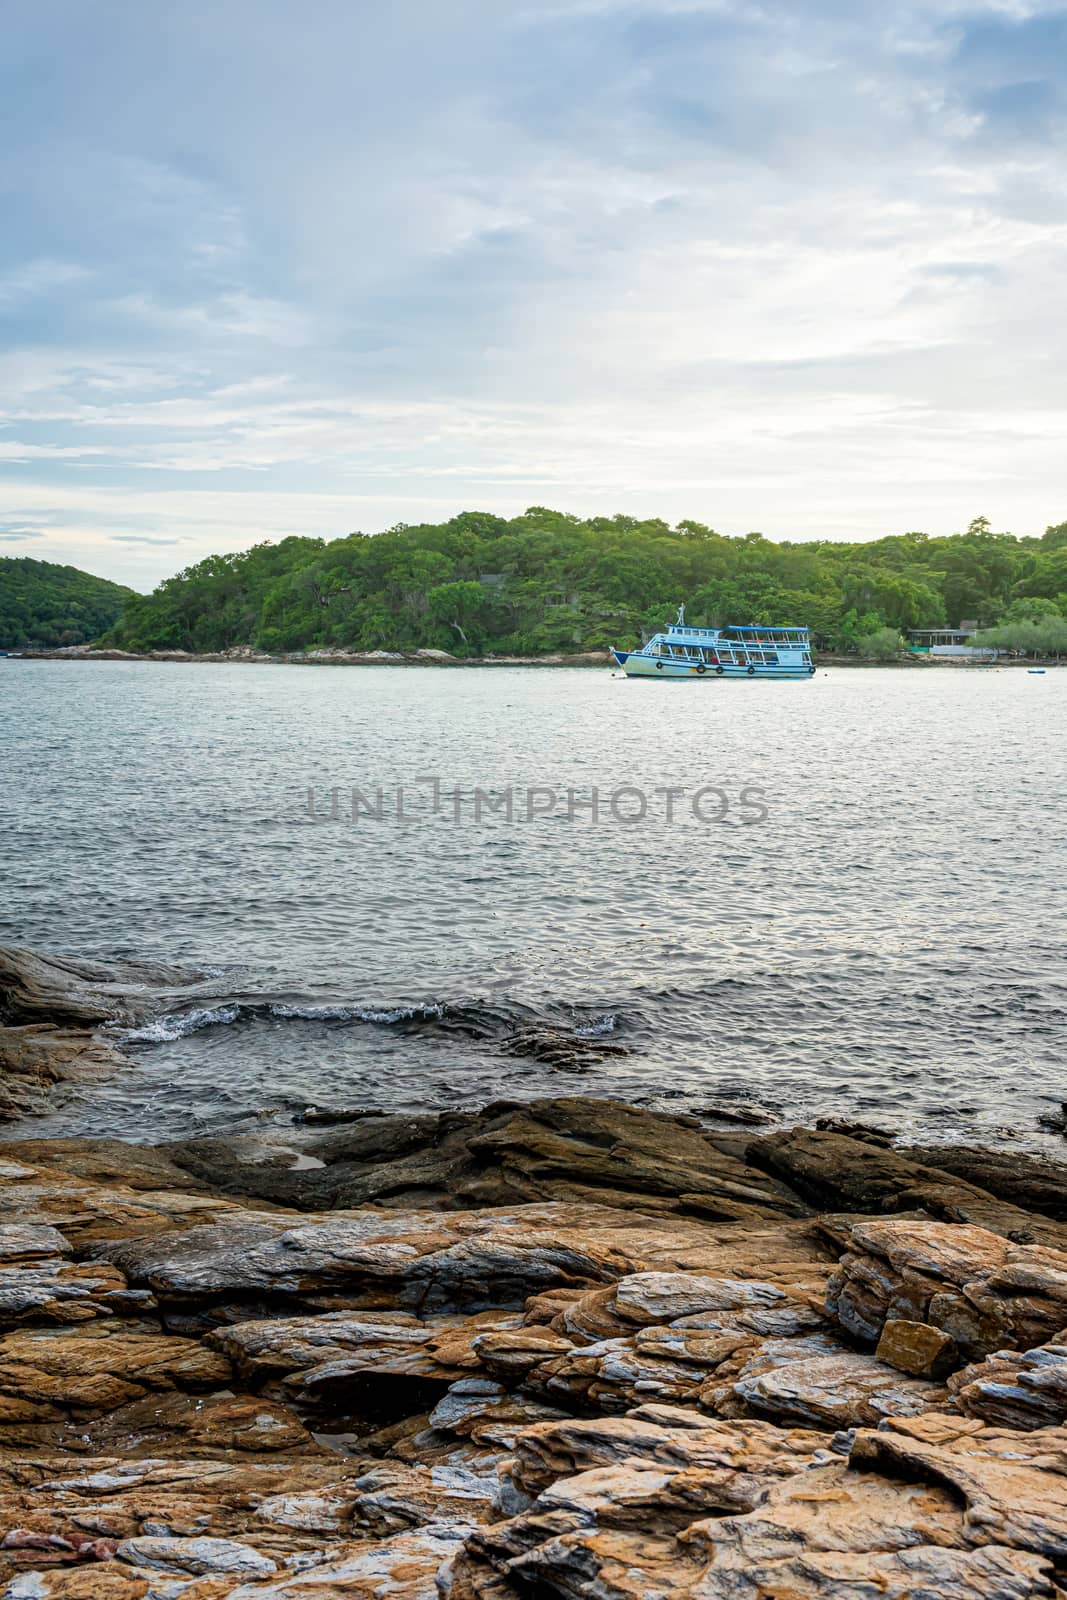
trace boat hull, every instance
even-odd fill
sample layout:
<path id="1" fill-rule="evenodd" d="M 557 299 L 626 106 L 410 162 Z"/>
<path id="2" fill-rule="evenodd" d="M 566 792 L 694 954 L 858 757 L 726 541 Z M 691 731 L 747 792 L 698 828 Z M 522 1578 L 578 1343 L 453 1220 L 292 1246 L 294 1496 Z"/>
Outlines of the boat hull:
<path id="1" fill-rule="evenodd" d="M 728 678 L 741 679 L 764 678 L 802 680 L 812 676 L 814 669 L 804 665 L 773 665 L 769 664 L 704 666 L 703 672 L 697 664 L 656 658 L 638 653 L 615 650 L 612 655 L 627 677 L 661 679 L 678 679 L 716 683 Z"/>

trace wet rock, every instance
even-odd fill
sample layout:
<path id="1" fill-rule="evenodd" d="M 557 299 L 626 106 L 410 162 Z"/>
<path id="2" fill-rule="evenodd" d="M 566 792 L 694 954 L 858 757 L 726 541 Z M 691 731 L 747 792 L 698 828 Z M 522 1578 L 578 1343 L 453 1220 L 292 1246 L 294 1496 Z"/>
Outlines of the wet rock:
<path id="1" fill-rule="evenodd" d="M 913 1147 L 900 1151 L 909 1159 L 947 1172 L 1013 1205 L 1063 1222 L 1067 1221 L 1067 1164 L 1018 1150 L 995 1150 L 982 1147 L 947 1146 Z"/>
<path id="2" fill-rule="evenodd" d="M 110 1073 L 125 1064 L 123 1056 L 111 1044 L 95 1035 L 87 1028 L 68 1028 L 32 1023 L 18 1026 L 0 1026 L 0 1120 L 12 1121 L 21 1117 L 41 1114 L 48 1108 L 50 1095 L 56 1086 L 72 1081 L 90 1080 Z"/>
<path id="3" fill-rule="evenodd" d="M 606 1100 L 576 1097 L 487 1106 L 481 1112 L 451 1112 L 434 1115 L 378 1117 L 323 1133 L 297 1134 L 300 1149 L 324 1165 L 299 1172 L 262 1165 L 260 1140 L 186 1140 L 160 1147 L 166 1157 L 217 1189 L 310 1210 L 358 1206 L 373 1202 L 396 1207 L 434 1203 L 444 1208 L 496 1206 L 553 1199 L 707 1215 L 730 1221 L 805 1215 L 807 1209 L 785 1185 L 717 1148 L 693 1122 Z"/>
<path id="4" fill-rule="evenodd" d="M 18 947 L 0 947 L 0 1022 L 7 1024 L 60 1024 L 92 1027 L 111 1020 L 131 1024 L 142 1020 L 159 1008 L 161 993 L 199 980 L 203 974 L 193 969 L 145 961 L 119 960 L 104 962 L 43 955 Z"/>
<path id="5" fill-rule="evenodd" d="M 1018 1241 L 1067 1248 L 1067 1225 L 1038 1217 L 942 1169 L 917 1163 L 895 1149 L 887 1149 L 831 1132 L 793 1128 L 750 1141 L 747 1148 L 749 1160 L 797 1190 L 816 1205 L 848 1212 L 923 1211 L 940 1220 L 974 1225 Z"/>
<path id="6" fill-rule="evenodd" d="M 999 1235 L 977 1227 L 900 1220 L 860 1222 L 851 1228 L 850 1247 L 828 1287 L 827 1307 L 849 1333 L 861 1339 L 878 1340 L 888 1319 L 923 1322 L 952 1336 L 965 1359 L 979 1357 L 1000 1348 L 1025 1348 L 1051 1338 L 1067 1322 L 1067 1253 L 1011 1242 Z"/>
<path id="7" fill-rule="evenodd" d="M 817 1118 L 815 1125 L 816 1130 L 836 1134 L 865 1143 L 887 1148 L 893 1144 L 895 1136 L 893 1131 L 839 1117 Z"/>
<path id="8" fill-rule="evenodd" d="M 959 1363 L 955 1343 L 948 1334 L 927 1324 L 899 1319 L 888 1319 L 884 1325 L 876 1352 L 877 1359 L 901 1372 L 920 1378 L 942 1378 Z"/>

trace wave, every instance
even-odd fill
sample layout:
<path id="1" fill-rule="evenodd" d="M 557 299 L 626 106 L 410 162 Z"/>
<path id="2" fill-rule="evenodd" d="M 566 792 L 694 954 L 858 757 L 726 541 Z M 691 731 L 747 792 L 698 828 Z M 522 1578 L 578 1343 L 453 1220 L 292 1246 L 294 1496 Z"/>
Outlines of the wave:
<path id="1" fill-rule="evenodd" d="M 620 1030 L 620 1012 L 587 1007 L 534 1007 L 518 1003 L 422 1001 L 372 1005 L 343 1001 L 316 1001 L 304 998 L 232 997 L 218 1002 L 168 1013 L 117 1034 L 123 1042 L 151 1045 L 175 1042 L 201 1030 L 240 1023 L 285 1022 L 396 1029 L 403 1034 L 423 1034 L 515 1048 L 523 1054 L 526 1041 L 540 1040 L 539 1049 L 550 1043 L 556 1048 L 595 1052 L 598 1048 L 618 1053 L 623 1047 L 597 1043 Z"/>
<path id="2" fill-rule="evenodd" d="M 265 1008 L 269 1015 L 284 1020 L 302 1020 L 349 1021 L 388 1025 L 403 1021 L 436 1018 L 444 1015 L 444 1006 L 437 1004 L 404 1006 L 375 1010 L 352 1005 L 330 1004 L 309 1005 L 274 1003 Z"/>
<path id="3" fill-rule="evenodd" d="M 576 1037 L 583 1038 L 593 1038 L 605 1036 L 615 1032 L 618 1027 L 618 1017 L 616 1013 L 607 1013 L 588 1024 L 574 1027 L 573 1031 Z"/>
<path id="4" fill-rule="evenodd" d="M 238 1004 L 206 1008 L 198 1008 L 187 1012 L 165 1015 L 141 1027 L 125 1030 L 120 1034 L 123 1040 L 129 1042 L 162 1043 L 174 1041 L 207 1027 L 226 1025 L 239 1019 L 241 1009 Z"/>

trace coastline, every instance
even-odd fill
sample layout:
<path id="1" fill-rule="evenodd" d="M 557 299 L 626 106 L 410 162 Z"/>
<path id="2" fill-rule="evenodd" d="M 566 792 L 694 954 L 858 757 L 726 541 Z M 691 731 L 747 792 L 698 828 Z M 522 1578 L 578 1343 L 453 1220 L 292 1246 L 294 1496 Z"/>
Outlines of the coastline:
<path id="1" fill-rule="evenodd" d="M 487 655 L 476 657 L 457 657 L 443 651 L 428 649 L 406 652 L 375 651 L 361 652 L 331 648 L 271 655 L 240 646 L 225 652 L 196 654 L 179 650 L 138 653 L 80 646 L 51 650 L 20 650 L 7 652 L 5 658 L 32 661 L 107 661 L 201 665 L 226 664 L 360 667 L 393 666 L 449 668 L 459 667 L 494 668 L 521 666 L 543 668 L 612 668 L 612 653 L 598 651 L 536 655 Z M 888 668 L 900 670 L 993 670 L 1041 667 L 1053 670 L 1061 665 L 1060 660 L 1006 659 L 993 662 L 977 662 L 948 657 L 934 658 L 904 657 L 888 660 L 826 654 L 816 656 L 816 668 Z"/>
<path id="2" fill-rule="evenodd" d="M 881 1130 L 844 1122 L 766 1132 L 594 1098 L 566 1096 L 407 1116 L 341 1111 L 307 1116 L 299 1127 L 160 1143 L 78 1138 L 20 1140 L 15 1126 L 0 1147 L 0 1564 L 9 1600 L 372 1600 L 526 1600 L 679 1596 L 683 1600 L 819 1600 L 855 1586 L 892 1597 L 931 1592 L 971 1600 L 1059 1596 L 1067 1564 L 1067 1342 L 1067 1165 L 990 1151 L 901 1149 Z M 161 965 L 75 961 L 0 951 L 0 1058 L 10 1073 L 12 1039 L 95 1032 L 118 1017 L 133 1021 L 196 974 Z"/>

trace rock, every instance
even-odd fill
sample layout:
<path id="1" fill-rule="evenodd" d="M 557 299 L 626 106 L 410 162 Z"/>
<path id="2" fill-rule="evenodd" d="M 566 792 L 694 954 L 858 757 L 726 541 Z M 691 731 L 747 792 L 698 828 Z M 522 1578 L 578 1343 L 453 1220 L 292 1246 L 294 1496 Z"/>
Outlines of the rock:
<path id="1" fill-rule="evenodd" d="M 738 1276 L 770 1257 L 777 1283 L 792 1277 L 811 1284 L 813 1262 L 821 1279 L 823 1249 L 810 1223 L 767 1224 L 735 1231 L 680 1217 L 658 1218 L 605 1205 L 549 1203 L 453 1213 L 365 1211 L 300 1220 L 267 1213 L 221 1212 L 213 1224 L 98 1244 L 93 1254 L 119 1266 L 133 1286 L 149 1288 L 166 1307 L 268 1297 L 296 1306 L 310 1297 L 325 1310 L 324 1295 L 341 1296 L 348 1309 L 418 1310 L 424 1314 L 458 1309 L 511 1309 L 542 1289 L 608 1283 L 641 1270 L 720 1270 Z"/>
<path id="2" fill-rule="evenodd" d="M 472 1341 L 472 1347 L 481 1365 L 494 1377 L 518 1381 L 534 1368 L 554 1356 L 569 1352 L 575 1342 L 571 1337 L 542 1325 L 536 1325 L 479 1333 Z"/>
<path id="3" fill-rule="evenodd" d="M 28 1323 L 76 1323 L 114 1314 L 128 1300 L 126 1279 L 118 1270 L 106 1264 L 78 1266 L 59 1257 L 0 1268 L 0 1329 L 9 1329 Z M 39 1228 L 38 1233 L 54 1231 Z"/>
<path id="4" fill-rule="evenodd" d="M 545 1594 L 625 1600 L 829 1600 L 845 1592 L 908 1600 L 934 1595 L 955 1600 L 1020 1600 L 1058 1596 L 1053 1565 L 1059 1558 L 1060 1456 L 1050 1438 L 1022 1465 L 1004 1449 L 1004 1435 L 987 1436 L 980 1425 L 933 1416 L 896 1421 L 886 1430 L 859 1432 L 848 1461 L 786 1464 L 794 1469 L 749 1490 L 748 1504 L 731 1513 L 730 1497 L 738 1491 L 739 1472 L 725 1481 L 690 1469 L 633 1460 L 556 1479 L 519 1515 L 474 1531 L 453 1571 L 451 1593 L 461 1599 L 500 1600 L 531 1585 Z M 921 1437 L 941 1431 L 940 1446 Z"/>
<path id="5" fill-rule="evenodd" d="M 1063 1561 L 1067 1554 L 1067 1480 L 1062 1471 L 1063 1450 L 1067 1445 L 1067 1433 L 1059 1429 L 1019 1436 L 1020 1443 L 1011 1455 L 984 1451 L 982 1433 L 963 1436 L 947 1444 L 935 1444 L 901 1431 L 858 1432 L 849 1457 L 853 1463 L 948 1485 L 964 1500 L 963 1535 L 973 1545 L 1003 1545 Z M 1055 1452 L 1049 1449 L 1055 1435 Z"/>
<path id="6" fill-rule="evenodd" d="M 827 1451 L 828 1435 L 811 1430 L 783 1429 L 761 1420 L 725 1421 L 682 1408 L 652 1404 L 637 1408 L 625 1416 L 545 1422 L 527 1428 L 517 1437 L 514 1456 L 507 1469 L 511 1487 L 531 1500 L 555 1482 L 595 1468 L 616 1466 L 629 1461 L 642 1461 L 657 1467 L 695 1469 L 742 1481 L 755 1504 L 766 1483 L 805 1469 Z"/>
<path id="7" fill-rule="evenodd" d="M 1019 1150 L 994 1150 L 982 1147 L 945 1146 L 921 1147 L 912 1146 L 899 1152 L 910 1160 L 938 1168 L 1026 1211 L 1039 1213 L 1060 1222 L 1067 1222 L 1067 1164 Z"/>
<path id="8" fill-rule="evenodd" d="M 14 1223 L 0 1226 L 0 1263 L 5 1264 L 23 1259 L 67 1255 L 71 1253 L 69 1241 L 55 1228 Z"/>
<path id="9" fill-rule="evenodd" d="M 70 1137 L 50 1139 L 13 1139 L 0 1146 L 0 1154 L 39 1169 L 55 1169 L 86 1180 L 95 1185 L 149 1191 L 176 1190 L 193 1194 L 208 1192 L 208 1187 L 170 1160 L 162 1150 L 149 1146 L 132 1144 L 119 1139 Z"/>
<path id="10" fill-rule="evenodd" d="M 97 1241 L 128 1237 L 142 1238 L 173 1229 L 183 1229 L 207 1219 L 242 1214 L 233 1202 L 171 1189 L 139 1191 L 120 1185 L 92 1183 L 64 1172 L 37 1168 L 2 1157 L 4 1147 L 0 1147 L 0 1225 L 46 1225 L 58 1228 L 77 1255 L 87 1254 Z"/>
<path id="11" fill-rule="evenodd" d="M 367 1470 L 361 1464 L 325 1452 L 320 1456 L 290 1456 L 238 1460 L 172 1457 L 139 1459 L 36 1454 L 24 1459 L 0 1455 L 0 1528 L 22 1527 L 65 1540 L 72 1548 L 79 1539 L 107 1537 L 117 1542 L 141 1537 L 216 1538 L 251 1546 L 280 1565 L 296 1554 L 322 1552 L 322 1532 L 285 1516 L 282 1503 L 294 1497 L 341 1498 L 348 1484 Z"/>
<path id="12" fill-rule="evenodd" d="M 543 1420 L 556 1420 L 564 1414 L 559 1410 L 539 1404 L 528 1397 L 510 1394 L 502 1385 L 483 1378 L 462 1380 L 452 1385 L 428 1416 L 430 1429 L 508 1449 L 513 1449 L 518 1431 Z"/>
<path id="13" fill-rule="evenodd" d="M 325 1563 L 266 1584 L 243 1584 L 230 1591 L 229 1600 L 321 1600 L 341 1595 L 347 1600 L 427 1600 L 448 1594 L 450 1569 L 470 1528 L 460 1524 L 436 1523 L 380 1541 L 342 1545 Z"/>
<path id="14" fill-rule="evenodd" d="M 260 1138 L 186 1140 L 159 1147 L 165 1156 L 217 1190 L 311 1210 L 359 1206 L 373 1202 L 395 1207 L 436 1203 L 444 1208 L 497 1206 L 551 1199 L 698 1214 L 729 1221 L 807 1215 L 807 1209 L 786 1186 L 718 1149 L 692 1119 L 673 1117 L 605 1100 L 576 1097 L 490 1105 L 480 1111 L 404 1116 L 379 1116 L 329 1130 L 297 1133 L 298 1147 L 323 1165 L 307 1170 L 263 1166 Z"/>
<path id="15" fill-rule="evenodd" d="M 124 1564 L 112 1562 L 106 1565 L 95 1563 L 91 1566 L 22 1572 L 10 1580 L 4 1590 L 4 1600 L 144 1600 L 149 1586 L 145 1578 Z"/>
<path id="16" fill-rule="evenodd" d="M 0 1420 L 50 1420 L 68 1410 L 77 1415 L 111 1410 L 154 1391 L 175 1389 L 204 1390 L 226 1383 L 232 1371 L 225 1358 L 194 1341 L 152 1333 L 126 1331 L 120 1324 L 102 1324 L 70 1329 L 46 1328 L 9 1333 L 0 1339 Z"/>
<path id="17" fill-rule="evenodd" d="M 73 1025 L 91 1028 L 106 1022 L 137 1023 L 159 1009 L 162 993 L 196 982 L 204 975 L 197 970 L 159 963 L 127 960 L 103 962 L 42 955 L 22 948 L 0 946 L 0 1023 L 13 1024 Z"/>
<path id="18" fill-rule="evenodd" d="M 482 1364 L 471 1343 L 483 1332 L 513 1325 L 517 1317 L 501 1312 L 484 1312 L 468 1318 L 438 1317 L 422 1321 L 411 1314 L 382 1312 L 358 1314 L 335 1312 L 312 1316 L 257 1320 L 217 1330 L 206 1337 L 209 1345 L 225 1353 L 245 1378 L 256 1385 L 281 1376 L 291 1389 L 310 1395 L 317 1389 L 328 1389 L 335 1399 L 339 1385 L 372 1372 L 384 1376 L 434 1379 L 446 1386 Z"/>
<path id="19" fill-rule="evenodd" d="M 53 1025 L 32 1023 L 16 1026 L 0 1026 L 0 1120 L 13 1120 L 24 1116 L 41 1114 L 48 1108 L 50 1092 L 55 1086 L 69 1081 L 90 1080 L 112 1072 L 124 1064 L 124 1058 L 116 1048 L 87 1029 L 57 1027 Z"/>
<path id="20" fill-rule="evenodd" d="M 445 1466 L 413 1466 L 385 1461 L 353 1481 L 352 1526 L 379 1538 L 388 1537 L 409 1527 L 432 1524 L 468 1526 L 488 1519 L 497 1485 L 496 1471 L 482 1474 L 461 1467 Z"/>
<path id="21" fill-rule="evenodd" d="M 952 1338 L 941 1330 L 924 1323 L 889 1318 L 884 1325 L 876 1352 L 877 1359 L 901 1372 L 920 1378 L 942 1378 L 957 1364 L 956 1346 Z"/>
<path id="22" fill-rule="evenodd" d="M 116 1551 L 117 1558 L 137 1566 L 145 1566 L 172 1572 L 186 1572 L 198 1575 L 232 1574 L 239 1578 L 259 1578 L 269 1576 L 277 1571 L 276 1563 L 247 1545 L 234 1541 L 216 1538 L 150 1537 L 140 1536 L 121 1542 Z"/>
<path id="23" fill-rule="evenodd" d="M 1067 1344 L 1056 1343 L 1020 1353 L 1001 1351 L 953 1375 L 949 1382 L 949 1388 L 961 1409 L 970 1416 L 1013 1429 L 1034 1430 L 1067 1422 Z"/>
<path id="24" fill-rule="evenodd" d="M 1037 1217 L 942 1169 L 911 1161 L 903 1153 L 835 1133 L 794 1128 L 753 1139 L 747 1147 L 749 1161 L 790 1185 L 815 1204 L 844 1211 L 864 1212 L 924 1210 L 937 1219 L 977 1226 L 1019 1241 L 1067 1249 L 1067 1225 Z"/>
<path id="25" fill-rule="evenodd" d="M 965 1359 L 983 1356 L 999 1348 L 1025 1348 L 1051 1338 L 1067 1321 L 1067 1253 L 1013 1242 L 982 1228 L 918 1221 L 858 1222 L 851 1230 L 850 1246 L 828 1286 L 827 1307 L 849 1333 L 861 1339 L 877 1340 L 887 1319 L 923 1322 L 952 1336 Z"/>
<path id="26" fill-rule="evenodd" d="M 73 1445 L 99 1453 L 120 1453 L 125 1457 L 209 1456 L 226 1457 L 235 1451 L 260 1456 L 319 1453 L 320 1448 L 292 1408 L 262 1396 L 235 1395 L 225 1390 L 206 1395 L 177 1390 L 151 1393 L 97 1417 L 78 1415 L 77 1423 L 50 1427 L 0 1426 L 0 1440 L 8 1445 L 69 1448 Z"/>
<path id="27" fill-rule="evenodd" d="M 903 1378 L 894 1369 L 860 1352 L 843 1352 L 786 1362 L 761 1371 L 756 1368 L 768 1358 L 763 1353 L 732 1385 L 733 1394 L 760 1413 L 817 1426 L 846 1429 L 864 1425 L 875 1426 L 886 1416 L 912 1415 L 944 1403 L 947 1392 L 939 1386 L 916 1379 Z"/>
<path id="28" fill-rule="evenodd" d="M 925 1205 L 928 1215 L 807 1215 L 788 1187 L 713 1144 L 690 1119 L 649 1118 L 603 1102 L 568 1100 L 438 1118 L 378 1118 L 307 1137 L 328 1166 L 289 1174 L 294 1148 L 267 1134 L 130 1151 L 114 1141 L 38 1141 L 0 1156 L 0 1571 L 13 1600 L 489 1600 L 834 1600 L 843 1592 L 894 1600 L 1064 1600 L 1056 1575 L 1067 1570 L 1067 1253 L 1020 1236 L 1060 1224 L 1037 1217 L 1009 1229 L 1014 1204 L 886 1148 L 827 1130 L 774 1146 L 810 1194 L 823 1182 L 851 1204 Z M 289 1177 L 307 1177 L 325 1193 L 382 1201 L 329 1211 L 280 1209 Z M 833 1178 L 824 1139 L 857 1169 Z M 943 1218 L 951 1213 L 995 1217 L 995 1229 Z M 228 1160 L 228 1199 L 209 1191 Z"/>

